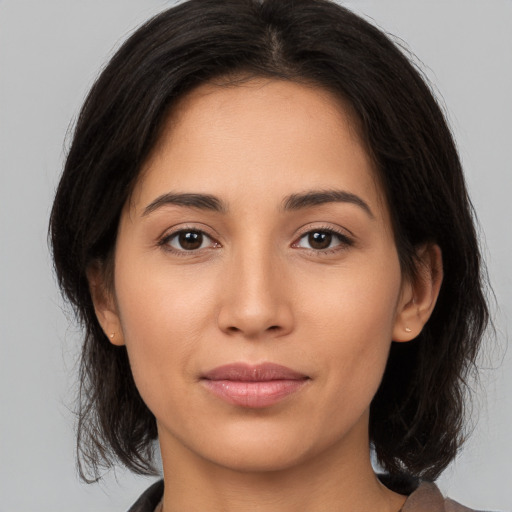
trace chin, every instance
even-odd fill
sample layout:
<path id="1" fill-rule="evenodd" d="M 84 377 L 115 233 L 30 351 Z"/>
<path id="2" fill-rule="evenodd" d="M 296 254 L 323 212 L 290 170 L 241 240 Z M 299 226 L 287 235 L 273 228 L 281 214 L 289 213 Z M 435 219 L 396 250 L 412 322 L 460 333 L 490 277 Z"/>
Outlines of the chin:
<path id="1" fill-rule="evenodd" d="M 212 454 L 211 462 L 219 466 L 241 473 L 267 473 L 287 470 L 300 464 L 302 460 L 307 458 L 306 454 L 298 453 L 296 449 L 291 454 L 289 450 L 278 449 L 274 446 L 267 449 L 258 446 L 250 447 L 244 446 L 238 450 L 235 448 L 228 454 L 225 452 L 216 456 Z"/>
<path id="2" fill-rule="evenodd" d="M 304 429 L 297 429 L 293 431 L 289 428 L 265 428 L 261 426 L 257 429 L 232 429 L 225 431 L 219 436 L 205 438 L 197 448 L 197 454 L 216 465 L 242 473 L 263 473 L 283 471 L 299 466 L 303 463 L 314 459 L 332 446 L 328 438 L 308 439 L 304 435 Z"/>

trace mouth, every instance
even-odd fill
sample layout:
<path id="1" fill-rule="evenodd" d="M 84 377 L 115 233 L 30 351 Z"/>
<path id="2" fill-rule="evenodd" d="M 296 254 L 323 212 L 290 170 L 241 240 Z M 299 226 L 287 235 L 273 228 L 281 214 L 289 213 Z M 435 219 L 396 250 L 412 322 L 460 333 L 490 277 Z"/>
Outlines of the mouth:
<path id="1" fill-rule="evenodd" d="M 201 381 L 205 388 L 219 398 L 233 405 L 249 408 L 261 408 L 268 407 L 277 403 L 300 390 L 310 379 L 307 375 L 295 371 L 284 366 L 271 363 L 265 363 L 257 365 L 250 365 L 243 363 L 234 363 L 212 369 L 201 376 Z"/>

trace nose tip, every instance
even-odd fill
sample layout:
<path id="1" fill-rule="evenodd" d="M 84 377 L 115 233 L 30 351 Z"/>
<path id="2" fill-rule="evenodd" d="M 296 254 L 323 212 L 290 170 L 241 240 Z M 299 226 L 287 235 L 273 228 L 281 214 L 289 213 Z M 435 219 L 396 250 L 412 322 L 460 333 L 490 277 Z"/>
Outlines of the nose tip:
<path id="1" fill-rule="evenodd" d="M 237 315 L 230 314 L 225 307 L 222 314 L 219 317 L 219 327 L 225 332 L 232 335 L 239 334 L 248 338 L 255 338 L 267 335 L 272 336 L 280 336 L 290 331 L 291 321 L 285 317 L 289 316 L 284 312 L 274 311 L 267 315 L 262 312 L 239 311 Z"/>
<path id="2" fill-rule="evenodd" d="M 275 267 L 269 264 L 252 265 L 233 271 L 233 277 L 224 288 L 223 299 L 218 318 L 219 328 L 228 335 L 237 335 L 253 339 L 263 337 L 276 337 L 285 335 L 293 329 L 294 322 L 290 298 L 286 284 Z"/>

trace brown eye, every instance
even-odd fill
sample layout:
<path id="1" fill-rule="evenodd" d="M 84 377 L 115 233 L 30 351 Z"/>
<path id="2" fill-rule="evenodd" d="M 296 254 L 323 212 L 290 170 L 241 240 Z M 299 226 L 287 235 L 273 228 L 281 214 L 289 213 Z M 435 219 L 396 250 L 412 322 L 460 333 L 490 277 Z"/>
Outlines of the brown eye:
<path id="1" fill-rule="evenodd" d="M 200 248 L 202 244 L 203 238 L 202 233 L 196 232 L 183 232 L 178 235 L 178 243 L 180 247 L 186 250 L 195 250 Z"/>
<path id="2" fill-rule="evenodd" d="M 344 235 L 328 229 L 320 229 L 316 230 L 312 230 L 304 234 L 297 242 L 293 244 L 293 247 L 307 249 L 321 252 L 330 249 L 334 250 L 339 249 L 353 245 L 353 243 L 351 239 Z"/>
<path id="3" fill-rule="evenodd" d="M 193 251 L 201 249 L 205 247 L 213 245 L 212 239 L 202 232 L 194 230 L 183 230 L 173 234 L 163 242 L 177 251 Z"/>
<path id="4" fill-rule="evenodd" d="M 316 231 L 308 233 L 308 242 L 310 247 L 314 249 L 321 250 L 329 248 L 331 244 L 333 238 L 332 233 L 324 231 Z"/>

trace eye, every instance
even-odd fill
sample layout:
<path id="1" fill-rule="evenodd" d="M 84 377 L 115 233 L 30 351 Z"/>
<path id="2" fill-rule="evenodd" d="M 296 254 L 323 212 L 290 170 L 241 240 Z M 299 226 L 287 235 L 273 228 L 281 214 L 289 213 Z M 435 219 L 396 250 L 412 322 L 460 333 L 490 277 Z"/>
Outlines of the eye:
<path id="1" fill-rule="evenodd" d="M 335 249 L 336 247 L 352 245 L 352 241 L 344 235 L 328 229 L 315 229 L 317 230 L 312 230 L 304 234 L 297 242 L 293 244 L 293 247 L 298 247 L 318 251 L 324 251 L 330 249 Z"/>
<path id="2" fill-rule="evenodd" d="M 187 229 L 178 231 L 166 237 L 162 241 L 162 245 L 167 246 L 176 251 L 185 252 L 196 251 L 208 247 L 216 247 L 218 244 L 202 231 L 198 230 Z"/>

